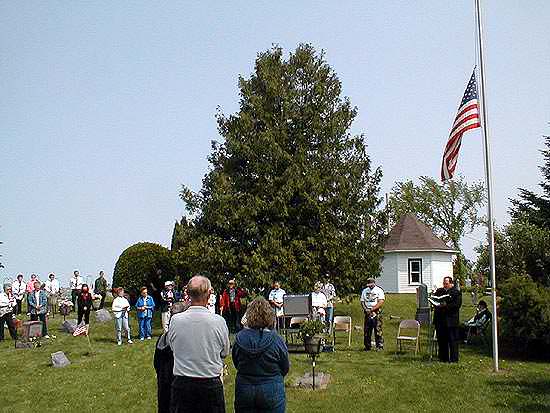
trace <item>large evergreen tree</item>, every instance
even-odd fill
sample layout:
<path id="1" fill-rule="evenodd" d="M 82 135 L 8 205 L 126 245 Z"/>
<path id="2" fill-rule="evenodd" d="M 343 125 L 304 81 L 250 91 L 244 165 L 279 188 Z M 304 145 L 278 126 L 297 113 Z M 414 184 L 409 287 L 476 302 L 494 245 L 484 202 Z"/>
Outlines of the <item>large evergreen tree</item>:
<path id="1" fill-rule="evenodd" d="M 251 287 L 263 286 L 277 277 L 292 291 L 305 291 L 323 273 L 328 271 L 342 294 L 353 292 L 363 286 L 366 276 L 378 274 L 385 215 L 380 210 L 379 186 L 382 174 L 380 168 L 372 169 L 363 136 L 352 136 L 349 130 L 357 112 L 348 99 L 341 96 L 341 83 L 324 58 L 309 45 L 301 45 L 285 60 L 281 48 L 276 47 L 258 55 L 252 75 L 247 79 L 239 77 L 240 107 L 237 113 L 231 115 L 217 114 L 219 134 L 225 139 L 222 143 L 213 143 L 213 151 L 210 157 L 211 169 L 204 179 L 202 188 L 197 194 L 184 187 L 181 196 L 192 216 L 195 229 L 202 239 L 202 260 L 208 262 L 210 272 L 220 277 L 227 273 L 239 277 L 241 283 Z"/>
<path id="2" fill-rule="evenodd" d="M 514 220 L 526 220 L 532 224 L 550 230 L 550 136 L 544 136 L 546 149 L 541 151 L 544 159 L 544 164 L 538 168 L 542 171 L 543 181 L 538 184 L 542 190 L 542 196 L 526 189 L 520 188 L 519 200 L 511 200 L 513 206 L 510 212 Z"/>

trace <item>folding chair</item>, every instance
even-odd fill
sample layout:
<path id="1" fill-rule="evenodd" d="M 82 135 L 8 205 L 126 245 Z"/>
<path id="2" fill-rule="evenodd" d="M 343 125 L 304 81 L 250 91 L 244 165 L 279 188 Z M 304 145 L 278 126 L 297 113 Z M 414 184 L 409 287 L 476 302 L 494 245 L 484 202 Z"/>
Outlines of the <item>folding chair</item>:
<path id="1" fill-rule="evenodd" d="M 418 353 L 420 340 L 419 341 L 420 331 L 420 323 L 415 320 L 402 320 L 399 324 L 397 336 L 397 346 L 399 349 L 399 351 L 402 351 L 402 342 L 415 342 L 415 355 Z"/>
<path id="2" fill-rule="evenodd" d="M 336 340 L 336 331 L 342 331 L 348 333 L 348 346 L 351 347 L 352 322 L 352 318 L 349 316 L 335 316 L 333 320 L 332 333 L 333 338 L 332 343 L 334 347 Z"/>

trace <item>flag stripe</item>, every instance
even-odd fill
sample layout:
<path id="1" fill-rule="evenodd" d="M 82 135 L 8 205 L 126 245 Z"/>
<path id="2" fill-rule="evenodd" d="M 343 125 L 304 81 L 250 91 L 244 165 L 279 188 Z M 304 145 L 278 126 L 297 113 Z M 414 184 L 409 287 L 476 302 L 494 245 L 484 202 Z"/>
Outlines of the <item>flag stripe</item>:
<path id="1" fill-rule="evenodd" d="M 441 176 L 442 182 L 453 178 L 456 167 L 459 153 L 464 133 L 470 130 L 481 127 L 479 111 L 476 79 L 474 69 L 460 104 L 450 132 L 449 137 L 445 146 L 441 168 Z"/>

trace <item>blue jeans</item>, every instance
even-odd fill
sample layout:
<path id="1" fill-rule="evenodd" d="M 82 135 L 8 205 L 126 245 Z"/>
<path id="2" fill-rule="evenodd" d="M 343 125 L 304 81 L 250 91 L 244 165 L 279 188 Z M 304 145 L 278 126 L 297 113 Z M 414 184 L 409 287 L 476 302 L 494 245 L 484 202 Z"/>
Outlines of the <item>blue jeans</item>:
<path id="1" fill-rule="evenodd" d="M 284 413 L 286 405 L 284 382 L 282 378 L 258 384 L 248 384 L 239 379 L 239 375 L 237 375 L 235 391 L 235 401 L 234 405 L 236 413 L 252 413 L 256 412 L 275 413 Z"/>
<path id="2" fill-rule="evenodd" d="M 324 310 L 326 310 L 325 319 L 325 323 L 329 326 L 331 325 L 334 317 L 334 307 L 328 307 Z"/>
<path id="3" fill-rule="evenodd" d="M 139 336 L 140 340 L 141 338 L 152 337 L 152 318 L 149 317 L 139 318 Z"/>

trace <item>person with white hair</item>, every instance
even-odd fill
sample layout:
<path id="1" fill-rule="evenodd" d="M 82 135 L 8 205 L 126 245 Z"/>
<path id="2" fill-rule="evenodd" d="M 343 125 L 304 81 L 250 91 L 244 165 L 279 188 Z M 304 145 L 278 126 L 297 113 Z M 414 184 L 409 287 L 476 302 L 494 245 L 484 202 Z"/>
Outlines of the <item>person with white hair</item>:
<path id="1" fill-rule="evenodd" d="M 10 283 L 8 283 L 3 286 L 3 292 L 0 293 L 0 341 L 4 341 L 4 324 L 8 324 L 7 325 L 10 335 L 12 339 L 16 340 L 17 334 L 14 322 L 14 311 L 17 305 L 15 298 L 12 292 L 12 287 Z"/>
<path id="2" fill-rule="evenodd" d="M 191 302 L 190 307 L 184 312 L 173 315 L 170 321 L 167 339 L 174 356 L 173 379 L 170 406 L 170 412 L 225 413 L 225 403 L 223 385 L 220 377 L 223 371 L 223 359 L 230 353 L 229 331 L 224 319 L 219 315 L 210 313 L 206 307 L 212 290 L 210 280 L 202 276 L 193 276 L 188 284 L 187 289 Z"/>

